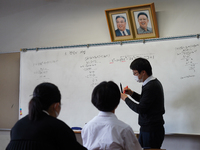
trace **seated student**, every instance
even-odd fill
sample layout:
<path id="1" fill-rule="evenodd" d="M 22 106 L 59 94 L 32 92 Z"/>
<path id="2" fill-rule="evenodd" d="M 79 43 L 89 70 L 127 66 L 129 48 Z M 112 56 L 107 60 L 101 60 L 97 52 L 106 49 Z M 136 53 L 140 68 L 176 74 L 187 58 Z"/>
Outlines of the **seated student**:
<path id="1" fill-rule="evenodd" d="M 61 95 L 59 89 L 54 84 L 48 83 L 41 83 L 34 89 L 33 96 L 29 103 L 29 114 L 23 118 L 18 121 L 14 126 L 11 131 L 11 140 L 6 149 L 7 150 L 63 150 L 73 148 L 71 149 L 85 150 L 85 148 L 77 142 L 74 132 L 69 128 L 69 126 L 62 121 L 57 119 L 57 115 L 58 116 L 61 109 Z"/>
<path id="2" fill-rule="evenodd" d="M 114 82 L 110 81 L 108 82 L 103 82 L 96 86 L 93 91 L 92 96 L 92 100 L 91 100 L 94 106 L 100 111 L 99 114 L 86 124 L 83 129 L 81 133 L 82 137 L 83 145 L 84 146 L 90 150 L 141 150 L 141 147 L 131 127 L 123 122 L 117 119 L 116 115 L 114 114 L 117 107 L 120 101 L 120 92 L 118 87 Z"/>

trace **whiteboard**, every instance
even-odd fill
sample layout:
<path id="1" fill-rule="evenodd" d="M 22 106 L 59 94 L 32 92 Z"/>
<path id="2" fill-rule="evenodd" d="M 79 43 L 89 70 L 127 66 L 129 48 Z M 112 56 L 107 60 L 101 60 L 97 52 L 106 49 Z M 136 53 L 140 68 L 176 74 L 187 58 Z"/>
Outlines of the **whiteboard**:
<path id="1" fill-rule="evenodd" d="M 93 89 L 99 82 L 111 80 L 118 84 L 122 83 L 123 87 L 128 86 L 133 90 L 140 93 L 142 84 L 136 82 L 129 67 L 131 62 L 136 58 L 141 57 L 148 59 L 152 66 L 153 76 L 159 79 L 164 87 L 166 113 L 164 115 L 166 133 L 200 134 L 200 121 L 199 117 L 200 113 L 200 62 L 199 58 L 200 54 L 200 40 L 196 38 L 190 39 L 180 39 L 172 40 L 154 41 L 143 43 L 127 43 L 122 45 L 118 44 L 112 45 L 102 45 L 89 47 L 81 47 L 54 49 L 48 48 L 44 50 L 21 52 L 20 65 L 20 98 L 19 102 L 21 111 L 22 114 L 18 116 L 21 118 L 28 114 L 28 103 L 32 96 L 32 92 L 37 85 L 42 82 L 51 82 L 57 85 L 61 91 L 62 97 L 61 102 L 62 106 L 60 114 L 58 118 L 64 121 L 71 127 L 82 127 L 95 116 L 98 114 L 98 110 L 91 104 L 91 94 Z M 121 100 L 116 112 L 118 118 L 131 126 L 135 132 L 139 132 L 138 119 L 138 115 L 127 106 L 124 101 Z"/>

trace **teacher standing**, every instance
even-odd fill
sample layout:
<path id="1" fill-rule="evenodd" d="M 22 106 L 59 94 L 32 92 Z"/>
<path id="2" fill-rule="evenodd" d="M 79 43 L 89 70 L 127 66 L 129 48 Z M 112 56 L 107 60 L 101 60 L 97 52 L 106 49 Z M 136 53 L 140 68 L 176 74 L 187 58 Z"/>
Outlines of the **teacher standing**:
<path id="1" fill-rule="evenodd" d="M 158 79 L 152 76 L 152 68 L 148 60 L 143 58 L 137 58 L 131 63 L 130 67 L 133 72 L 134 77 L 137 82 L 143 82 L 141 94 L 139 94 L 127 87 L 124 88 L 124 93 L 121 94 L 121 99 L 125 101 L 128 106 L 135 112 L 139 114 L 139 119 L 140 130 L 139 141 L 142 147 L 145 148 L 155 148 L 160 149 L 162 145 L 164 138 L 165 132 L 164 127 L 164 123 L 163 114 L 165 113 L 164 102 L 164 96 L 163 89 L 162 85 Z M 129 98 L 128 95 L 129 95 L 135 100 L 140 103 L 136 103 Z"/>

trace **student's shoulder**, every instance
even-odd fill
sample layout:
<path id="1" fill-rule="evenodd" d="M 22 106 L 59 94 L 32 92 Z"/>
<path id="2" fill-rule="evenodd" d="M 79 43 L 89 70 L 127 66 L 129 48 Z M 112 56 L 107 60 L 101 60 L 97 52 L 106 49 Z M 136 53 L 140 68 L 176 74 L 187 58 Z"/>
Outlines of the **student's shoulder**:
<path id="1" fill-rule="evenodd" d="M 87 128 L 91 126 L 95 126 L 95 125 L 100 123 L 95 119 L 97 119 L 96 115 L 95 117 L 91 119 L 91 120 L 86 123 L 85 124 L 83 128 L 83 129 Z"/>
<path id="2" fill-rule="evenodd" d="M 130 134 L 134 134 L 134 132 L 130 125 L 120 120 L 119 121 L 117 125 L 119 129 L 120 130 L 121 130 L 123 134 L 130 133 Z"/>
<path id="3" fill-rule="evenodd" d="M 63 121 L 59 119 L 55 118 L 53 119 L 52 120 L 49 124 L 50 124 L 49 127 L 50 125 L 52 129 L 56 129 L 57 132 L 61 134 L 69 133 L 70 134 L 74 134 L 72 129 L 67 125 L 68 124 Z"/>
<path id="4" fill-rule="evenodd" d="M 65 122 L 59 119 L 55 118 L 53 118 L 52 122 L 53 120 L 54 124 L 62 126 L 66 126 L 69 127 Z"/>
<path id="5" fill-rule="evenodd" d="M 29 120 L 28 115 L 27 114 L 26 116 L 25 116 L 19 120 L 15 123 L 14 127 L 17 126 L 24 124 L 30 121 Z"/>
<path id="6" fill-rule="evenodd" d="M 120 120 L 119 119 L 117 124 L 120 128 L 129 130 L 133 129 L 129 126 L 131 125 L 129 125 L 124 122 Z"/>

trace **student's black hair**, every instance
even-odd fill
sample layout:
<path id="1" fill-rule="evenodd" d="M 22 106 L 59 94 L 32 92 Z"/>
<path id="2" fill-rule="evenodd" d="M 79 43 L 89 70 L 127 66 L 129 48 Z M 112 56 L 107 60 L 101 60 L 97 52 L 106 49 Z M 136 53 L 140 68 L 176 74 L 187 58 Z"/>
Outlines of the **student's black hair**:
<path id="1" fill-rule="evenodd" d="M 147 18 L 148 20 L 148 15 L 146 13 L 142 12 L 140 12 L 137 16 L 138 19 L 140 15 L 145 15 Z"/>
<path id="2" fill-rule="evenodd" d="M 57 86 L 51 83 L 49 83 L 45 82 L 47 83 L 42 83 L 36 86 L 36 87 L 33 92 L 33 96 L 29 103 L 29 119 L 32 120 L 38 120 L 40 117 L 43 110 L 47 111 L 50 106 L 54 103 L 60 102 L 61 98 L 61 95 L 59 90 Z"/>
<path id="3" fill-rule="evenodd" d="M 114 81 L 108 81 L 110 82 L 103 81 L 95 87 L 92 93 L 92 97 L 91 100 L 93 104 L 98 110 L 106 112 L 110 112 L 114 110 L 118 105 L 120 101 L 120 92 L 119 88 L 116 83 L 112 82 Z"/>
<path id="4" fill-rule="evenodd" d="M 145 70 L 148 76 L 151 76 L 152 74 L 152 69 L 151 65 L 147 59 L 142 58 L 138 58 L 136 59 L 131 63 L 130 68 L 130 69 L 135 70 L 137 70 L 139 73 L 140 75 L 141 71 Z"/>

